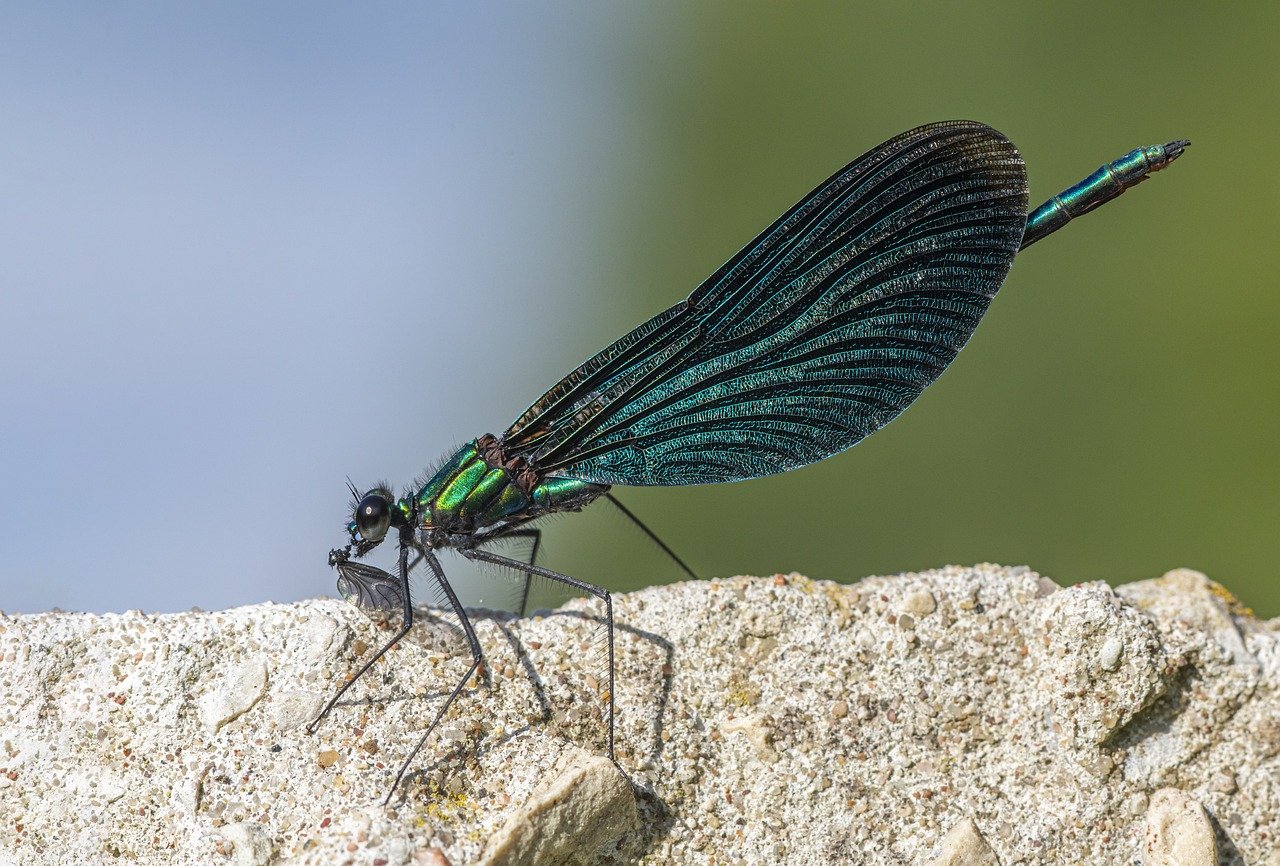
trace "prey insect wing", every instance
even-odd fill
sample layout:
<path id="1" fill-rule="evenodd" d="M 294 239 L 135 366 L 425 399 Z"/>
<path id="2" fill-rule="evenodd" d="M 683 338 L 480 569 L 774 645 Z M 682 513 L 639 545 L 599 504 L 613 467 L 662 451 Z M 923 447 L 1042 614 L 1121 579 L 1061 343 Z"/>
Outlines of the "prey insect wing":
<path id="1" fill-rule="evenodd" d="M 427 565 L 420 562 L 410 572 L 410 591 L 409 606 L 413 612 L 411 625 L 402 639 L 406 642 L 449 657 L 464 657 L 468 651 L 466 631 L 439 580 Z M 362 568 L 357 572 L 345 568 L 339 578 L 338 589 L 345 599 L 356 606 L 379 628 L 395 630 L 403 626 L 404 595 L 398 578 L 376 567 L 358 563 Z"/>
<path id="2" fill-rule="evenodd" d="M 347 562 L 340 569 L 336 588 L 345 600 L 369 614 L 377 616 L 400 612 L 404 605 L 403 593 L 399 580 L 387 572 L 368 564 L 356 562 Z"/>

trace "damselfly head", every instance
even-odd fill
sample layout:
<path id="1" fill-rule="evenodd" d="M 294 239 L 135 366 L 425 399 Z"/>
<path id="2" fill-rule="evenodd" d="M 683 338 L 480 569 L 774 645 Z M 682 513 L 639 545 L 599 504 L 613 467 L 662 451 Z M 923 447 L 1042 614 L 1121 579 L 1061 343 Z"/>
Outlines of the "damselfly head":
<path id="1" fill-rule="evenodd" d="M 355 505 L 353 517 L 348 526 L 348 531 L 362 554 L 382 541 L 393 522 L 394 498 L 389 489 L 384 486 L 378 486 L 364 494 Z"/>

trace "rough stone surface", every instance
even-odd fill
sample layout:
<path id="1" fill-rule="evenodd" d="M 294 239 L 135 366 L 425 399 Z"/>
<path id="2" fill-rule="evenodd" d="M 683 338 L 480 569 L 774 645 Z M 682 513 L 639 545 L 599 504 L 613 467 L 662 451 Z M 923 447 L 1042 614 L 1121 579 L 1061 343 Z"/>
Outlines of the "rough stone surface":
<path id="1" fill-rule="evenodd" d="M 604 761 L 600 627 L 586 601 L 522 620 L 482 611 L 475 620 L 490 672 L 485 684 L 470 683 L 390 804 L 380 804 L 402 760 L 468 663 L 456 640 L 405 642 L 358 684 L 312 737 L 304 723 L 389 633 L 338 600 L 255 606 L 215 613 L 0 616 L 0 864 L 461 864 L 488 862 L 801 863 L 1280 863 L 1280 622 L 1258 623 L 1224 588 L 1190 570 L 1113 590 L 1099 583 L 1062 588 L 1026 569 L 985 565 L 830 584 L 792 575 L 690 582 L 617 597 L 617 757 L 631 787 Z"/>

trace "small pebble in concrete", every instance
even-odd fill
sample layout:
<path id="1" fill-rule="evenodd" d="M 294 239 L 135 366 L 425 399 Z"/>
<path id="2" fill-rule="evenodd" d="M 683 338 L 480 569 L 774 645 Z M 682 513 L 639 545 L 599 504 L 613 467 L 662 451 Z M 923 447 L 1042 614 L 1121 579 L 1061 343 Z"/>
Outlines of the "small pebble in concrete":
<path id="1" fill-rule="evenodd" d="M 215 690 L 204 696 L 199 702 L 200 719 L 210 732 L 215 733 L 227 724 L 235 720 L 252 708 L 265 695 L 268 683 L 268 675 L 265 661 L 257 659 L 248 661 L 231 670 Z"/>
<path id="2" fill-rule="evenodd" d="M 926 616 L 934 612 L 936 608 L 936 601 L 932 593 L 927 590 L 919 590 L 909 594 L 906 598 L 903 605 L 905 611 L 920 617 Z"/>
<path id="3" fill-rule="evenodd" d="M 966 817 L 950 829 L 938 843 L 935 856 L 928 862 L 930 866 L 999 866 L 999 860 L 972 818 Z"/>
<path id="4" fill-rule="evenodd" d="M 1218 859 L 1216 840 L 1212 826 L 1202 806 L 1183 790 L 1165 787 L 1152 795 L 1144 823 L 1143 858 L 1144 866 L 1216 866 Z"/>
<path id="5" fill-rule="evenodd" d="M 629 782 L 609 759 L 574 750 L 561 765 L 559 774 L 537 793 L 491 837 L 479 862 L 479 866 L 533 866 L 546 863 L 562 863 L 581 858 L 590 863 L 590 853 L 619 838 L 639 824 L 636 803 Z"/>
<path id="6" fill-rule="evenodd" d="M 1099 652 L 1099 666 L 1106 671 L 1114 671 L 1119 667 L 1120 659 L 1123 648 L 1123 643 L 1118 637 L 1110 636 L 1104 642 Z"/>
<path id="7" fill-rule="evenodd" d="M 772 763 L 778 759 L 778 755 L 772 745 L 773 733 L 770 727 L 762 718 L 755 716 L 742 716 L 727 720 L 721 725 L 721 731 L 726 734 L 737 733 L 743 734 L 752 745 L 756 757 L 767 763 Z"/>
<path id="8" fill-rule="evenodd" d="M 241 822 L 227 825 L 221 829 L 221 836 L 234 846 L 232 863 L 236 866 L 266 866 L 271 862 L 273 850 L 270 832 L 263 825 L 249 822 Z"/>
<path id="9" fill-rule="evenodd" d="M 277 728 L 283 731 L 292 730 L 310 722 L 318 714 L 324 699 L 317 693 L 298 691 L 289 691 L 272 694 L 268 710 Z"/>

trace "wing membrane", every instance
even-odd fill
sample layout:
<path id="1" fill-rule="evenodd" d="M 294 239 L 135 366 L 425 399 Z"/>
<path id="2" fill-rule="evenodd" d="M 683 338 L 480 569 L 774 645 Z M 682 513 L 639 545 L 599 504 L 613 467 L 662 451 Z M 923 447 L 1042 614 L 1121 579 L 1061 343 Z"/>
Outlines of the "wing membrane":
<path id="1" fill-rule="evenodd" d="M 793 469 L 845 450 L 899 414 L 940 374 L 965 344 L 1000 286 L 1020 243 L 1026 220 L 1026 181 L 1022 158 L 1004 136 L 980 123 L 948 121 L 911 130 L 868 152 L 827 180 L 724 265 L 684 301 L 659 314 L 581 365 L 530 407 L 503 437 L 508 453 L 525 454 L 546 474 L 605 484 L 674 485 L 741 480 Z"/>
<path id="2" fill-rule="evenodd" d="M 337 588 L 345 600 L 371 614 L 399 613 L 403 610 L 404 599 L 400 581 L 392 575 L 376 567 L 362 563 L 347 561 L 338 566 Z"/>

